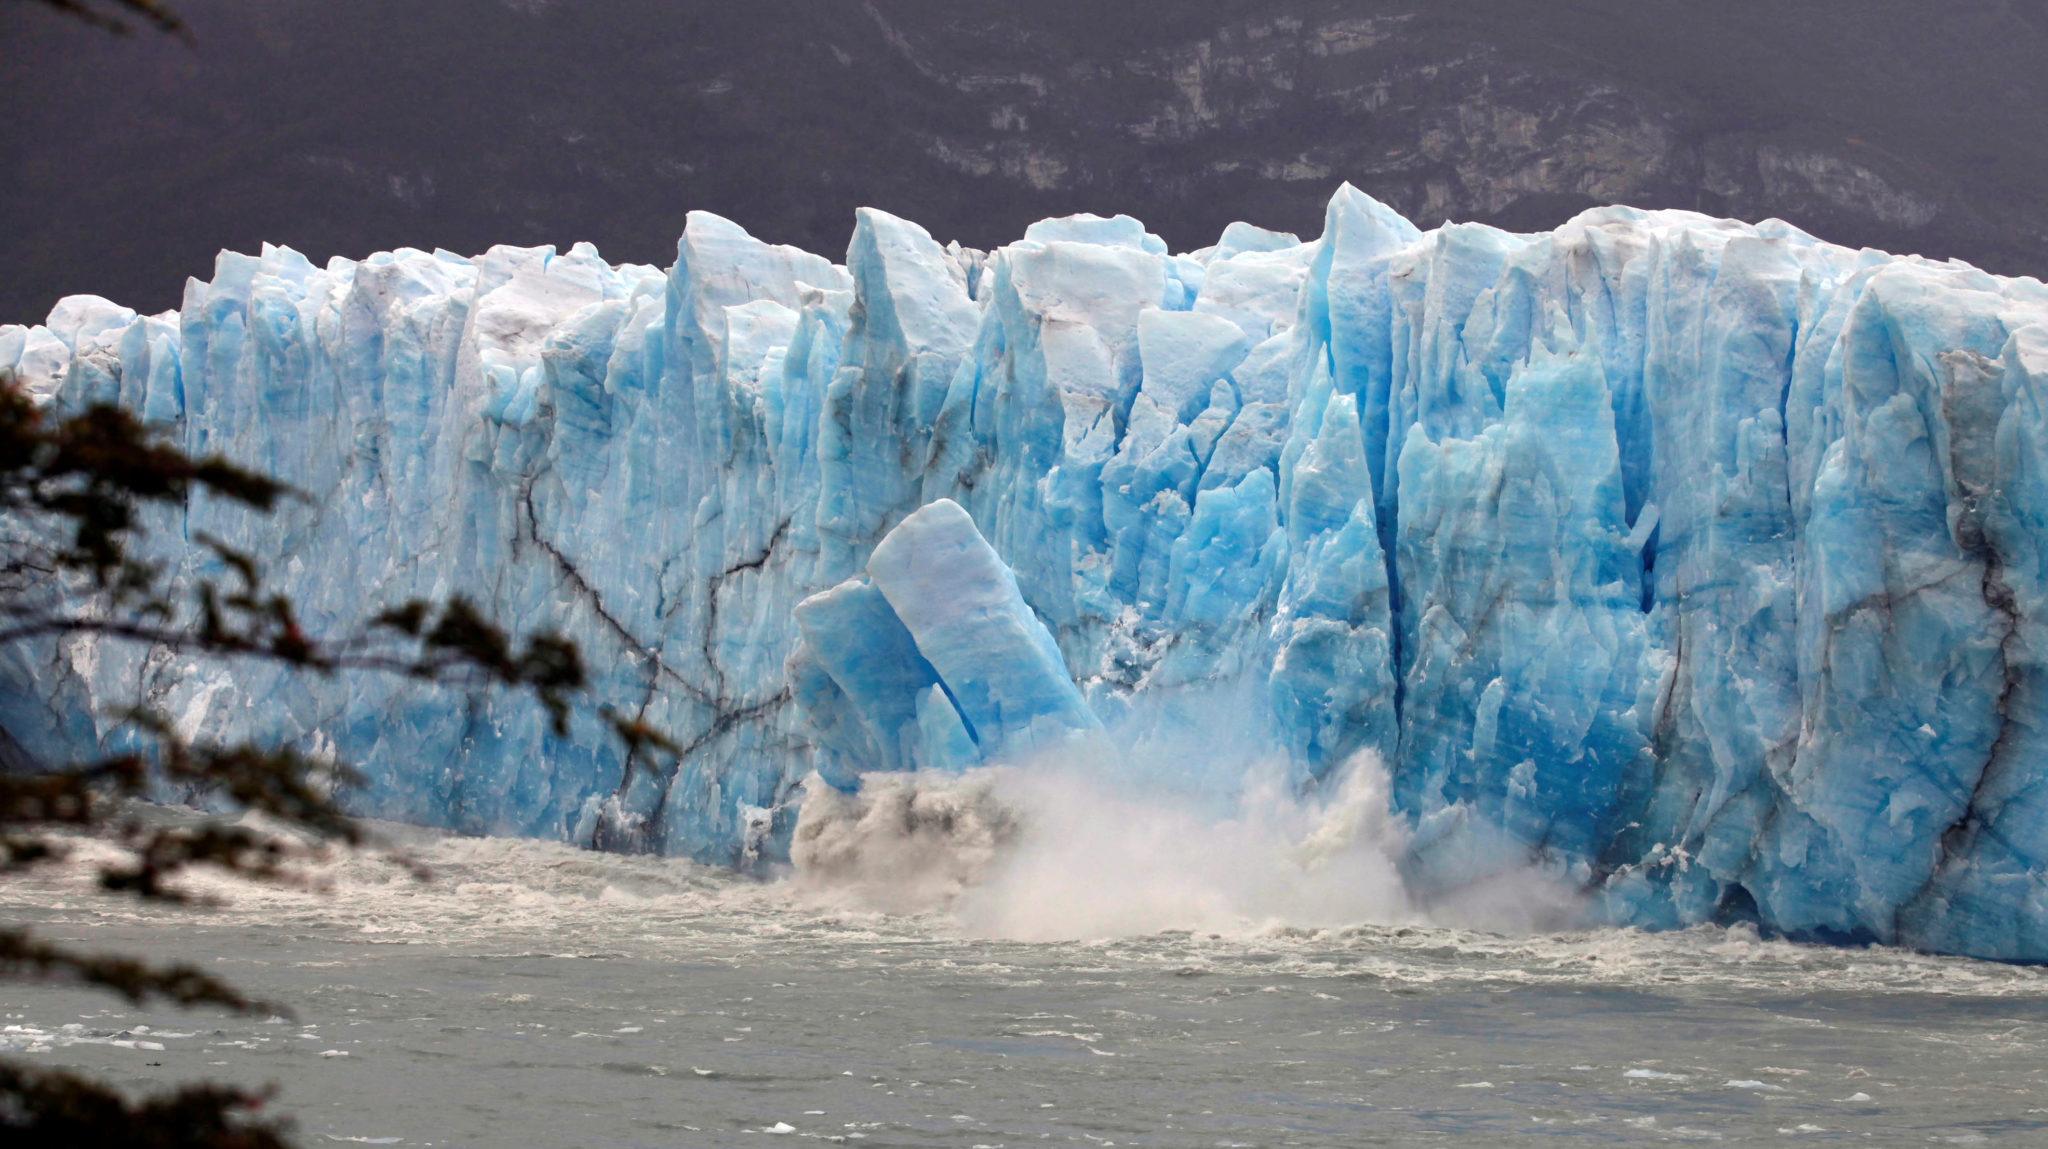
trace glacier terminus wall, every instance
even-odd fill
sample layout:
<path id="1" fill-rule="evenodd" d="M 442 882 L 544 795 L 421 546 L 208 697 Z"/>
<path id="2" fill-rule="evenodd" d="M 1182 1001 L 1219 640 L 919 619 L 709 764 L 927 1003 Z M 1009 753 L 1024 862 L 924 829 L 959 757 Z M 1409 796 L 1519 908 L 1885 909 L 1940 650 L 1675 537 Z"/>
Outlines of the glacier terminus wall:
<path id="1" fill-rule="evenodd" d="M 602 702 L 645 718 L 685 746 L 679 763 L 630 773 L 593 712 L 558 739 L 528 701 L 377 677 L 292 677 L 82 639 L 0 652 L 0 721 L 28 753 L 59 762 L 126 737 L 106 716 L 141 695 L 193 732 L 280 738 L 360 765 L 365 812 L 401 820 L 750 864 L 783 858 L 806 776 L 852 790 L 867 772 L 1022 762 L 1070 744 L 1259 746 L 1307 790 L 1365 750 L 1385 763 L 1416 883 L 1456 884 L 1503 851 L 1568 875 L 1611 920 L 1657 928 L 1739 917 L 1804 936 L 1875 940 L 1992 957 L 2048 958 L 2048 290 L 2038 281 L 1823 243 L 1789 226 L 1605 207 L 1543 235 L 1450 224 L 1426 233 L 1347 185 L 1314 242 L 1234 224 L 1212 248 L 1177 255 L 1130 217 L 1048 219 L 993 253 L 941 245 L 912 222 L 862 210 L 842 266 L 693 213 L 670 269 L 608 265 L 593 248 L 495 248 L 478 258 L 405 250 L 316 267 L 289 249 L 225 255 L 176 313 L 145 317 L 91 296 L 66 299 L 42 326 L 0 328 L 0 362 L 57 409 L 118 400 L 183 440 L 292 481 L 312 498 L 265 517 L 196 499 L 152 534 L 193 580 L 208 562 L 177 544 L 204 530 L 255 553 L 312 625 L 336 633 L 407 597 L 466 594 L 518 630 L 552 626 L 581 645 Z M 1214 790 L 1243 769 L 1221 750 L 1148 767 L 1151 784 Z"/>

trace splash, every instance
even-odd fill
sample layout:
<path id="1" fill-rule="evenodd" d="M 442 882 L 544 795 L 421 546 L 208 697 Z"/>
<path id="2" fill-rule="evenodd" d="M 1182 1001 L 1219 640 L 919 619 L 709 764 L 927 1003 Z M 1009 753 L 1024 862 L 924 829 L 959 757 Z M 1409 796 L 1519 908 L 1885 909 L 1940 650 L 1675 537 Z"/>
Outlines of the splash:
<path id="1" fill-rule="evenodd" d="M 971 937 L 1027 941 L 1128 937 L 1179 930 L 1237 936 L 1301 928 L 1438 923 L 1521 932 L 1570 925 L 1579 909 L 1568 885 L 1527 866 L 1503 865 L 1453 891 L 1421 892 L 1403 874 L 1409 831 L 1388 809 L 1386 769 L 1378 757 L 1366 751 L 1351 758 L 1319 786 L 1302 794 L 1276 762 L 1254 764 L 1228 804 L 1191 794 L 1162 793 L 1090 758 L 975 770 L 958 775 L 923 772 L 868 775 L 859 793 L 847 795 L 812 777 L 792 845 L 794 888 L 814 903 L 905 913 L 944 911 Z"/>
<path id="2" fill-rule="evenodd" d="M 991 769 L 960 776 L 926 773 L 879 773 L 867 775 L 858 794 L 848 795 L 827 784 L 815 772 L 806 779 L 804 802 L 791 846 L 794 888 L 811 903 L 903 914 L 945 908 L 982 880 L 1001 849 L 1017 838 L 1017 811 L 997 795 L 1003 772 Z"/>

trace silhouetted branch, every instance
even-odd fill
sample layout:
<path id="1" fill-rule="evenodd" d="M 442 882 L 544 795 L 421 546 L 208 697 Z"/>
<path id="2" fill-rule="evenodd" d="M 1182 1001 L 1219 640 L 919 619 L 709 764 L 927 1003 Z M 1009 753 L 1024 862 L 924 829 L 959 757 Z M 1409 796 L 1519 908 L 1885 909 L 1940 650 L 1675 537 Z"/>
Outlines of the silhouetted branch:
<path id="1" fill-rule="evenodd" d="M 624 776 L 630 778 L 634 769 L 643 766 L 659 778 L 659 766 L 648 751 L 657 750 L 676 758 L 684 754 L 687 749 L 638 717 L 630 718 L 608 706 L 600 712 L 627 748 Z"/>
<path id="2" fill-rule="evenodd" d="M 128 12 L 161 31 L 175 36 L 189 44 L 195 42 L 189 27 L 170 7 L 157 0 L 104 0 L 104 6 Z M 34 0 L 40 3 L 93 26 L 118 35 L 132 35 L 135 26 L 113 13 L 104 11 L 89 0 Z"/>
<path id="3" fill-rule="evenodd" d="M 220 1085 L 198 1085 L 132 1102 L 115 1090 L 77 1074 L 0 1062 L 0 1123 L 11 1149 L 260 1149 L 288 1149 L 286 1120 L 258 1121 L 250 1117 L 265 1105 L 273 1091 L 250 1092 Z"/>
<path id="4" fill-rule="evenodd" d="M 145 506 L 179 507 L 206 492 L 263 513 L 298 491 L 217 457 L 196 460 L 122 409 L 102 404 L 57 421 L 12 378 L 0 376 L 0 510 L 19 531 L 0 545 L 0 647 L 84 635 L 190 655 L 264 662 L 323 675 L 367 671 L 423 682 L 530 690 L 559 738 L 568 734 L 571 697 L 587 686 L 578 648 L 552 631 L 533 634 L 520 646 L 464 598 L 410 601 L 375 615 L 357 632 L 334 641 L 307 633 L 287 596 L 267 590 L 256 558 L 203 531 L 190 538 L 227 572 L 225 579 L 199 579 L 177 595 L 166 589 L 163 565 L 131 554 Z M 124 852 L 99 868 L 101 889 L 167 903 L 191 900 L 172 880 L 196 865 L 264 883 L 312 885 L 291 863 L 317 857 L 325 842 L 361 846 L 368 836 L 339 800 L 363 780 L 352 768 L 282 748 L 191 741 L 160 713 L 138 709 L 125 719 L 154 738 L 156 753 L 134 752 L 48 772 L 0 772 L 0 877 L 59 860 L 68 850 L 53 828 L 100 834 Z M 203 1085 L 138 1102 L 78 1075 L 43 1072 L 0 1061 L 0 1125 L 8 1145 L 267 1148 L 285 1146 L 284 1125 L 247 1119 L 268 1096 Z M 108 990 L 137 1003 L 157 999 L 243 1011 L 269 1008 L 190 966 L 158 968 L 127 957 L 72 954 L 14 929 L 0 931 L 0 980 L 34 980 Z M 307 840 L 244 824 L 153 825 L 142 817 L 119 819 L 110 806 L 145 798 L 161 783 L 190 800 L 256 813 Z M 681 748 L 645 723 L 606 710 L 603 714 L 626 746 L 629 773 L 649 749 L 678 753 Z M 170 30 L 183 28 L 154 0 L 117 0 Z M 109 20 L 82 0 L 41 0 L 94 21 Z M 382 854 L 424 879 L 425 868 L 399 852 Z M 74 608 L 65 601 L 76 590 L 88 600 Z"/>
<path id="5" fill-rule="evenodd" d="M 110 991 L 138 1006 L 159 998 L 184 1007 L 212 1005 L 238 1013 L 268 1013 L 286 1015 L 280 1007 L 249 999 L 225 983 L 191 966 L 154 967 L 126 956 L 77 954 L 36 938 L 24 929 L 0 929 L 0 978 L 65 984 Z"/>

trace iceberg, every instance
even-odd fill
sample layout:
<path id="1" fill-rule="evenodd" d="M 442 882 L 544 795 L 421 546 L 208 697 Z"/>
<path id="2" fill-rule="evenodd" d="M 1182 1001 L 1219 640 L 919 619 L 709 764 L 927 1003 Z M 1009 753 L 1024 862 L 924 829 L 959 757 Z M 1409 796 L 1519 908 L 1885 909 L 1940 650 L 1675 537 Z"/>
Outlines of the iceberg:
<path id="1" fill-rule="evenodd" d="M 875 771 L 962 769 L 1084 749 L 1092 762 L 1146 745 L 1215 746 L 1148 769 L 1148 785 L 1227 791 L 1232 747 L 1256 746 L 1311 791 L 1359 754 L 1378 756 L 1407 839 L 1404 876 L 1426 897 L 1512 861 L 1566 877 L 1611 921 L 1654 928 L 1743 919 L 1792 934 L 2014 959 L 2048 958 L 2048 287 L 1955 264 L 1834 247 L 1789 226 L 1609 206 L 1533 236 L 1465 223 L 1424 231 L 1346 185 L 1313 241 L 1234 224 L 1213 248 L 1180 255 L 1130 217 L 1047 219 L 992 253 L 941 244 L 910 221 L 861 210 L 842 266 L 693 212 L 671 269 L 608 265 L 593 248 L 496 248 L 475 258 L 409 249 L 317 265 L 283 247 L 223 256 L 176 313 L 146 317 L 91 296 L 65 299 L 41 326 L 0 328 L 0 363 L 60 411 L 103 399 L 131 405 L 188 445 L 278 473 L 314 497 L 266 518 L 198 499 L 152 526 L 176 579 L 208 578 L 211 558 L 182 545 L 202 530 L 258 555 L 310 624 L 335 632 L 407 597 L 467 594 L 519 630 L 551 626 L 577 641 L 596 672 L 595 698 L 671 733 L 684 753 L 665 771 L 629 770 L 593 712 L 558 738 L 526 702 L 405 680 L 297 678 L 76 638 L 0 651 L 0 723 L 28 753 L 57 762 L 128 738 L 105 717 L 141 693 L 188 730 L 283 740 L 360 764 L 366 814 L 747 865 L 785 859 L 807 776 L 852 793 Z"/>

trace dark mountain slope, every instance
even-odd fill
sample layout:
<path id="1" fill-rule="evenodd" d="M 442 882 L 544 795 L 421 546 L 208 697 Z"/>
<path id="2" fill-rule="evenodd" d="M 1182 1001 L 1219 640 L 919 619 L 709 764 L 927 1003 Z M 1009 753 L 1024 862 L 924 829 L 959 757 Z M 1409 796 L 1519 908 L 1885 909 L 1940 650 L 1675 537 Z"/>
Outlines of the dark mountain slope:
<path id="1" fill-rule="evenodd" d="M 859 203 L 882 206 L 974 246 L 1005 242 L 1038 216 L 1081 210 L 1136 213 L 1180 248 L 1200 247 L 1236 217 L 1313 236 L 1330 190 L 1347 178 L 1427 225 L 1448 217 L 1545 228 L 1598 201 L 1686 207 L 1750 218 L 1778 215 L 1836 241 L 1959 257 L 2007 274 L 2048 272 L 2048 19 L 2039 0 L 1571 0 L 1188 0 L 1139 4 L 1073 0 L 756 0 L 746 5 L 655 0 L 184 0 L 200 47 L 142 36 L 123 43 L 0 0 L 6 177 L 0 184 L 0 319 L 33 320 L 62 294 L 91 290 L 150 310 L 175 305 L 184 275 L 207 273 L 215 250 L 284 242 L 318 258 L 406 245 L 476 251 L 494 243 L 596 241 L 609 258 L 667 264 L 687 209 L 717 210 L 767 238 L 837 253 Z"/>

